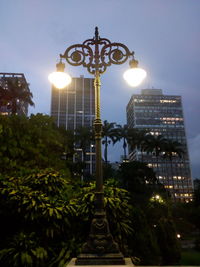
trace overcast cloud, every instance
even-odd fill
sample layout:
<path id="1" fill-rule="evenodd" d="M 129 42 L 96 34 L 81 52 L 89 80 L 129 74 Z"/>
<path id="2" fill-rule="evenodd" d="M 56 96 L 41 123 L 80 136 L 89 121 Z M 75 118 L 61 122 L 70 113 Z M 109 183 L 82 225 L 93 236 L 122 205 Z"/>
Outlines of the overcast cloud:
<path id="1" fill-rule="evenodd" d="M 200 64 L 200 1 L 192 0 L 103 0 L 99 1 L 91 0 L 60 0 L 56 1 L 50 0 L 1 0 L 0 11 L 1 38 L 0 47 L 0 72 L 23 72 L 30 84 L 30 88 L 34 95 L 35 109 L 29 109 L 33 113 L 41 112 L 49 115 L 51 93 L 47 77 L 50 72 L 55 69 L 55 65 L 59 58 L 59 54 L 64 52 L 69 45 L 82 42 L 86 39 L 93 37 L 95 25 L 99 27 L 100 35 L 113 41 L 121 42 L 127 45 L 130 50 L 134 50 L 136 57 L 140 62 L 140 66 L 144 67 L 148 73 L 148 77 L 141 87 L 133 90 L 126 85 L 122 78 L 122 74 L 128 65 L 110 67 L 102 78 L 102 118 L 122 124 L 126 123 L 126 116 L 125 112 L 126 106 L 132 94 L 137 93 L 143 88 L 162 88 L 165 94 L 181 95 L 183 99 L 185 118 L 193 176 L 200 177 L 200 125 L 199 121 L 200 111 L 200 80 L 199 76 Z M 84 75 L 90 77 L 83 68 L 74 68 L 69 65 L 68 70 L 72 76 Z M 112 152 L 110 156 L 110 160 L 119 160 L 119 156 Z"/>

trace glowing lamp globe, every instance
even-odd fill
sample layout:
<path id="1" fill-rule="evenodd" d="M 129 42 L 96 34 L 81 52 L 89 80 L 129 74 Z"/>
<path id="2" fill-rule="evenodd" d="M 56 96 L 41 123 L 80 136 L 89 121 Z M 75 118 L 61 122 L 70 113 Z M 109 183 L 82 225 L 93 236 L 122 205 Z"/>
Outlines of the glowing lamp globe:
<path id="1" fill-rule="evenodd" d="M 137 68 L 138 62 L 137 60 L 131 60 L 129 63 L 131 68 L 126 71 L 125 72 L 123 76 L 127 83 L 131 86 L 135 87 L 139 85 L 145 78 L 147 74 L 146 75 L 146 71 L 141 68 Z"/>
<path id="2" fill-rule="evenodd" d="M 65 88 L 66 86 L 70 84 L 72 79 L 71 79 L 70 75 L 64 72 L 60 72 L 59 71 L 51 73 L 48 77 L 49 80 L 56 88 L 61 89 Z"/>

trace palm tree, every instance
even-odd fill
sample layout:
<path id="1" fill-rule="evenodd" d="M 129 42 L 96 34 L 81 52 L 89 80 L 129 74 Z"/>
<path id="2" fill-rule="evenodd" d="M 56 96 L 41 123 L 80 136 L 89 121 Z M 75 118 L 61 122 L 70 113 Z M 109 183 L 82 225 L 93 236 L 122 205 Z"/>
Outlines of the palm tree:
<path id="1" fill-rule="evenodd" d="M 77 129 L 75 133 L 75 140 L 76 144 L 82 151 L 82 161 L 85 162 L 86 160 L 86 153 L 89 146 L 90 148 L 91 143 L 93 139 L 93 136 L 92 129 L 87 127 L 81 127 Z"/>
<path id="2" fill-rule="evenodd" d="M 163 148 L 167 140 L 166 139 L 163 135 L 156 135 L 148 134 L 146 137 L 146 149 L 147 153 L 151 153 L 155 152 L 156 157 L 157 159 L 159 155 L 160 155 L 163 150 Z"/>
<path id="3" fill-rule="evenodd" d="M 128 134 L 128 143 L 131 149 L 132 150 L 136 149 L 140 151 L 141 153 L 141 160 L 143 163 L 143 152 L 144 152 L 146 148 L 145 144 L 147 136 L 147 132 L 143 130 L 139 130 L 135 128 L 131 128 L 133 129 L 129 129 Z"/>
<path id="4" fill-rule="evenodd" d="M 7 79 L 7 88 L 5 89 L 1 87 L 0 89 L 1 105 L 7 105 L 7 108 L 10 109 L 12 114 L 16 114 L 19 108 L 20 101 L 21 102 L 23 102 L 29 105 L 34 106 L 34 102 L 32 100 L 33 95 L 32 94 L 29 90 L 27 84 L 25 83 L 21 83 L 18 78 L 14 79 Z"/>
<path id="5" fill-rule="evenodd" d="M 146 136 L 145 145 L 145 149 L 147 153 L 147 154 L 152 153 L 150 154 L 155 153 L 156 159 L 157 167 L 158 169 L 158 163 L 160 154 L 164 151 L 164 148 L 167 140 L 166 139 L 163 135 L 155 135 L 149 134 Z"/>
<path id="6" fill-rule="evenodd" d="M 123 157 L 125 161 L 127 158 L 127 147 L 128 143 L 129 131 L 130 130 L 127 125 L 122 125 L 124 126 L 118 125 L 117 124 L 115 130 L 114 128 L 115 137 L 114 135 L 114 140 L 113 142 L 114 144 L 122 139 L 123 143 L 124 156 Z"/>
<path id="7" fill-rule="evenodd" d="M 144 133 L 143 132 L 138 130 L 139 129 L 132 128 L 128 128 L 128 126 L 126 125 L 120 126 L 122 125 L 115 125 L 118 127 L 114 129 L 115 135 L 114 139 L 114 143 L 121 140 L 123 141 L 124 159 L 127 159 L 127 146 L 129 145 L 132 150 L 140 146 L 143 139 L 140 137 L 144 137 Z"/>
<path id="8" fill-rule="evenodd" d="M 105 147 L 104 148 L 104 158 L 106 165 L 108 162 L 108 157 L 107 159 L 108 150 L 108 146 L 111 142 L 112 141 L 114 145 L 114 142 L 116 133 L 114 129 L 115 129 L 115 127 L 116 123 L 112 122 L 113 123 L 109 123 L 106 119 L 103 123 L 102 130 L 102 136 L 103 138 L 102 143 Z"/>
<path id="9" fill-rule="evenodd" d="M 173 157 L 177 157 L 177 155 L 180 159 L 181 158 L 185 152 L 184 151 L 182 147 L 183 147 L 182 144 L 176 141 L 170 140 L 172 139 L 168 139 L 165 141 L 164 148 L 164 155 L 165 159 L 166 157 L 170 159 L 172 162 Z"/>

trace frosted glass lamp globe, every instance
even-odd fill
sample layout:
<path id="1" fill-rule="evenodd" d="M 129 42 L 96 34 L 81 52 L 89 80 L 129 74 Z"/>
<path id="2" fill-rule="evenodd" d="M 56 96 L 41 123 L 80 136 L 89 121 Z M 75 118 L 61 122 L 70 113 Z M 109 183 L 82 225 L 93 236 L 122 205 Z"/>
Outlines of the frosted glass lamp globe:
<path id="1" fill-rule="evenodd" d="M 49 80 L 56 88 L 61 89 L 65 88 L 65 87 L 71 83 L 72 79 L 71 79 L 70 75 L 64 72 L 56 71 L 58 72 L 55 72 L 51 73 L 48 77 Z"/>
<path id="2" fill-rule="evenodd" d="M 127 83 L 131 86 L 135 87 L 139 85 L 145 78 L 147 74 L 146 75 L 146 71 L 140 68 L 134 67 L 135 68 L 131 68 L 126 71 L 125 72 L 123 76 Z"/>

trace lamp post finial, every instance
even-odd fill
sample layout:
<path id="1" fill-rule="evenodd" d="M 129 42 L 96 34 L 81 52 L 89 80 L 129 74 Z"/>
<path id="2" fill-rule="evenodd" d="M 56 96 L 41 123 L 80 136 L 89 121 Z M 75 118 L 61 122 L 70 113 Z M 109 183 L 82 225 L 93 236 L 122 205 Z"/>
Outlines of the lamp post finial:
<path id="1" fill-rule="evenodd" d="M 99 37 L 99 33 L 97 25 L 95 28 L 95 39 L 98 39 Z"/>

